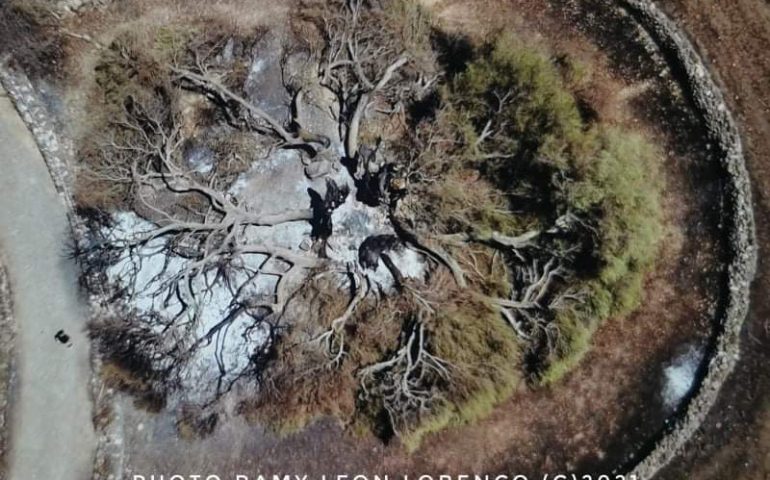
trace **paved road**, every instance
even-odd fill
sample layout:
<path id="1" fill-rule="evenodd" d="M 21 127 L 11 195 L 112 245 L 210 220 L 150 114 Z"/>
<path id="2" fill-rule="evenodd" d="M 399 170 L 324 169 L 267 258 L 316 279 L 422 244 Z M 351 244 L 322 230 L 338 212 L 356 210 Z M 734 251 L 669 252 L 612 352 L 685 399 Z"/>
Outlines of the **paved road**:
<path id="1" fill-rule="evenodd" d="M 16 393 L 11 412 L 10 465 L 10 480 L 84 480 L 90 478 L 95 440 L 91 418 L 92 408 L 88 390 L 90 373 L 89 344 L 85 334 L 86 308 L 78 298 L 75 267 L 63 254 L 68 227 L 65 207 L 57 195 L 44 162 L 30 134 L 7 98 L 0 96 L 0 244 L 4 249 L 11 285 L 18 333 L 16 346 L 18 379 Z M 72 337 L 72 345 L 68 347 L 55 342 L 54 335 L 61 328 Z"/>

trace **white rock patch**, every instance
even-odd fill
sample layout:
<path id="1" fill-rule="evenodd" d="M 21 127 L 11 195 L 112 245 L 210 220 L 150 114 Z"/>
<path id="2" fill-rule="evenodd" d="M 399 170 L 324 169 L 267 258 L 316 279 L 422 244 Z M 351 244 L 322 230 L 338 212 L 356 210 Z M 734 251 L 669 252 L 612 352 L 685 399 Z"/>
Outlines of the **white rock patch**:
<path id="1" fill-rule="evenodd" d="M 269 295 L 275 290 L 276 276 L 256 274 L 257 269 L 267 258 L 263 255 L 244 255 L 235 262 L 237 268 L 228 274 L 227 281 L 213 279 L 213 274 L 195 276 L 190 287 L 194 294 L 194 302 L 183 302 L 184 292 L 166 288 L 169 282 L 177 283 L 175 279 L 192 260 L 171 254 L 167 256 L 165 240 L 160 238 L 150 241 L 131 254 L 126 249 L 106 272 L 111 283 L 127 290 L 126 304 L 156 333 L 174 342 L 180 342 L 180 336 L 187 336 L 181 343 L 189 346 L 196 342 L 201 342 L 180 372 L 180 379 L 188 399 L 204 400 L 217 393 L 217 389 L 236 379 L 249 365 L 252 354 L 263 347 L 268 340 L 269 328 L 244 313 L 239 314 L 223 328 L 216 328 L 233 312 L 238 299 L 252 296 Z M 153 224 L 128 211 L 115 214 L 116 227 L 107 233 L 111 241 L 118 242 L 132 239 L 155 228 Z M 175 324 L 189 324 L 184 328 L 165 328 L 175 318 Z M 165 294 L 174 291 L 172 295 Z"/>
<path id="2" fill-rule="evenodd" d="M 677 408 L 680 403 L 691 390 L 695 383 L 697 372 L 703 357 L 703 350 L 690 345 L 685 353 L 675 357 L 664 369 L 663 387 L 661 395 L 664 406 L 668 411 L 672 411 Z"/>
<path id="3" fill-rule="evenodd" d="M 181 274 L 194 261 L 175 254 L 167 248 L 167 238 L 156 238 L 136 249 L 123 251 L 106 273 L 111 284 L 126 290 L 125 305 L 170 347 L 181 348 L 191 352 L 177 371 L 185 399 L 205 402 L 218 393 L 221 386 L 237 380 L 251 366 L 251 358 L 269 342 L 269 327 L 240 309 L 245 298 L 274 297 L 277 283 L 288 264 L 259 254 L 245 254 L 226 260 L 227 268 L 193 276 L 191 281 L 180 281 Z M 324 252 L 334 267 L 361 270 L 358 260 L 358 249 L 368 236 L 394 234 L 385 206 L 373 207 L 357 201 L 354 182 L 349 173 L 337 160 L 345 153 L 335 125 L 327 116 L 325 108 L 315 107 L 306 110 L 315 114 L 310 120 L 315 130 L 329 133 L 331 147 L 323 153 L 334 166 L 326 176 L 310 179 L 299 150 L 272 148 L 264 158 L 254 159 L 252 166 L 232 183 L 227 192 L 242 208 L 257 214 L 277 214 L 311 207 L 310 189 L 324 197 L 329 179 L 350 189 L 347 200 L 332 213 L 333 230 Z M 253 101 L 279 119 L 288 111 L 286 93 L 282 83 L 279 56 L 273 54 L 264 58 L 255 58 L 250 67 L 244 90 L 258 96 Z M 269 226 L 249 226 L 244 230 L 242 240 L 249 244 L 266 244 L 295 251 L 308 250 L 313 226 L 308 222 L 302 221 Z M 123 212 L 115 215 L 116 228 L 106 234 L 111 242 L 118 245 L 158 227 L 133 213 Z M 405 278 L 423 279 L 427 268 L 421 254 L 402 247 L 387 254 Z M 201 148 L 190 152 L 187 160 L 189 168 L 203 174 L 211 172 L 216 164 L 211 152 Z M 392 291 L 395 283 L 392 273 L 380 259 L 377 269 L 363 271 L 381 292 Z M 350 295 L 346 288 L 340 288 L 340 295 Z M 265 43 L 277 42 L 276 38 L 267 38 Z M 292 282 L 302 282 L 299 274 Z M 259 272 L 266 260 L 270 264 Z"/>

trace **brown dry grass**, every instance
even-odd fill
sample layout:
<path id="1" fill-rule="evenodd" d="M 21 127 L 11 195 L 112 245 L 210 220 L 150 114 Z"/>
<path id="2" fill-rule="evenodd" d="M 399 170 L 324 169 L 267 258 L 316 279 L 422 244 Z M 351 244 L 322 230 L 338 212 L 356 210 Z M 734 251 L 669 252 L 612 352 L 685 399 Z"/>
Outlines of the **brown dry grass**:
<path id="1" fill-rule="evenodd" d="M 100 378 L 107 387 L 131 394 L 135 397 L 135 404 L 145 409 L 150 412 L 157 412 L 164 406 L 164 398 L 155 391 L 151 382 L 136 375 L 136 373 L 112 361 L 107 361 L 101 365 Z"/>
<path id="2" fill-rule="evenodd" d="M 294 432 L 323 417 L 337 418 L 343 425 L 349 425 L 355 420 L 357 395 L 359 386 L 356 371 L 362 365 L 373 363 L 387 350 L 394 347 L 401 324 L 394 312 L 399 310 L 393 305 L 385 305 L 370 301 L 360 305 L 344 330 L 348 350 L 344 360 L 338 368 L 331 367 L 321 347 L 311 341 L 321 333 L 346 309 L 349 299 L 341 293 L 339 287 L 324 279 L 318 279 L 308 283 L 290 304 L 284 317 L 289 329 L 278 344 L 274 362 L 265 374 L 267 381 L 263 392 L 258 398 L 241 404 L 241 412 L 251 419 L 265 423 L 281 434 Z M 388 304 L 392 300 L 382 300 Z"/>
<path id="3" fill-rule="evenodd" d="M 73 199 L 76 205 L 82 208 L 94 208 L 101 211 L 111 211 L 119 208 L 125 205 L 128 200 L 126 188 L 122 185 L 96 178 L 85 173 L 82 173 L 76 176 L 75 183 L 73 190 Z"/>

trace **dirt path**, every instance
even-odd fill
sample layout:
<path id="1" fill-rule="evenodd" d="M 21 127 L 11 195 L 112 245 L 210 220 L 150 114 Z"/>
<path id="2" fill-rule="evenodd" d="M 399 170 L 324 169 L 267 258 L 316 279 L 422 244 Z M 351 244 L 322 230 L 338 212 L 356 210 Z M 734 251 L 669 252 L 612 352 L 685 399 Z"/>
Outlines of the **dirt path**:
<path id="1" fill-rule="evenodd" d="M 7 97 L 0 98 L 0 242 L 4 245 L 13 296 L 18 332 L 17 338 L 18 372 L 17 387 L 11 413 L 10 480 L 82 480 L 90 477 L 95 440 L 91 418 L 91 403 L 88 391 L 90 373 L 88 340 L 85 334 L 86 310 L 78 299 L 75 266 L 63 256 L 68 227 L 65 208 L 56 193 L 44 162 L 30 134 Z M 62 328 L 71 338 L 71 346 L 60 345 L 53 337 Z"/>

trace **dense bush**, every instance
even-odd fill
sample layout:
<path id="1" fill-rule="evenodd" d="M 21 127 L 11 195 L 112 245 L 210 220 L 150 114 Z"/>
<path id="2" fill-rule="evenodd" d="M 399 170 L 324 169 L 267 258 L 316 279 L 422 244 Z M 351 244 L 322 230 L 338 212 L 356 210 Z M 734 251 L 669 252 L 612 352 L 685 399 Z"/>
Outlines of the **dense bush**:
<path id="1" fill-rule="evenodd" d="M 662 213 L 659 200 L 662 185 L 656 162 L 656 151 L 641 135 L 612 128 L 603 130 L 597 141 L 599 145 L 597 153 L 588 161 L 582 159 L 576 170 L 579 180 L 570 185 L 566 193 L 566 202 L 578 212 L 594 213 L 599 240 L 596 254 L 599 260 L 599 271 L 595 279 L 586 282 L 588 303 L 572 311 L 564 312 L 558 320 L 561 325 L 562 341 L 557 358 L 552 359 L 548 370 L 543 377 L 544 382 L 552 382 L 560 378 L 581 359 L 590 347 L 590 337 L 599 324 L 609 316 L 626 316 L 639 306 L 644 296 L 643 286 L 645 274 L 652 267 L 663 231 Z"/>
<path id="2" fill-rule="evenodd" d="M 477 421 L 487 416 L 496 405 L 510 397 L 522 378 L 518 364 L 520 360 L 520 351 L 514 332 L 502 321 L 498 312 L 482 301 L 473 301 L 458 293 L 440 309 L 431 332 L 434 353 L 452 365 L 452 384 L 447 386 L 447 402 L 437 408 L 414 428 L 401 438 L 408 450 L 416 450 L 425 435 L 442 430 L 450 426 L 457 426 Z"/>
<path id="3" fill-rule="evenodd" d="M 461 148 L 452 155 L 441 155 L 450 163 L 441 167 L 450 174 L 434 188 L 443 203 L 438 209 L 448 229 L 494 230 L 516 235 L 534 227 L 546 230 L 558 216 L 570 212 L 583 223 L 587 246 L 576 263 L 576 278 L 571 281 L 584 293 L 586 301 L 555 314 L 560 333 L 558 348 L 549 354 L 539 375 L 544 382 L 554 382 L 570 369 L 589 348 L 591 335 L 602 321 L 613 315 L 626 315 L 638 306 L 643 296 L 644 275 L 652 266 L 662 232 L 662 216 L 659 200 L 662 187 L 655 148 L 639 133 L 594 123 L 582 118 L 570 86 L 578 85 L 586 67 L 557 61 L 540 49 L 504 35 L 442 91 L 445 106 L 438 121 L 457 138 Z M 474 170 L 498 192 L 491 195 L 456 180 L 470 177 Z M 463 222 L 450 221 L 459 211 L 464 213 Z M 470 210 L 457 207 L 463 203 L 474 207 Z M 500 209 L 506 201 L 508 210 Z"/>

